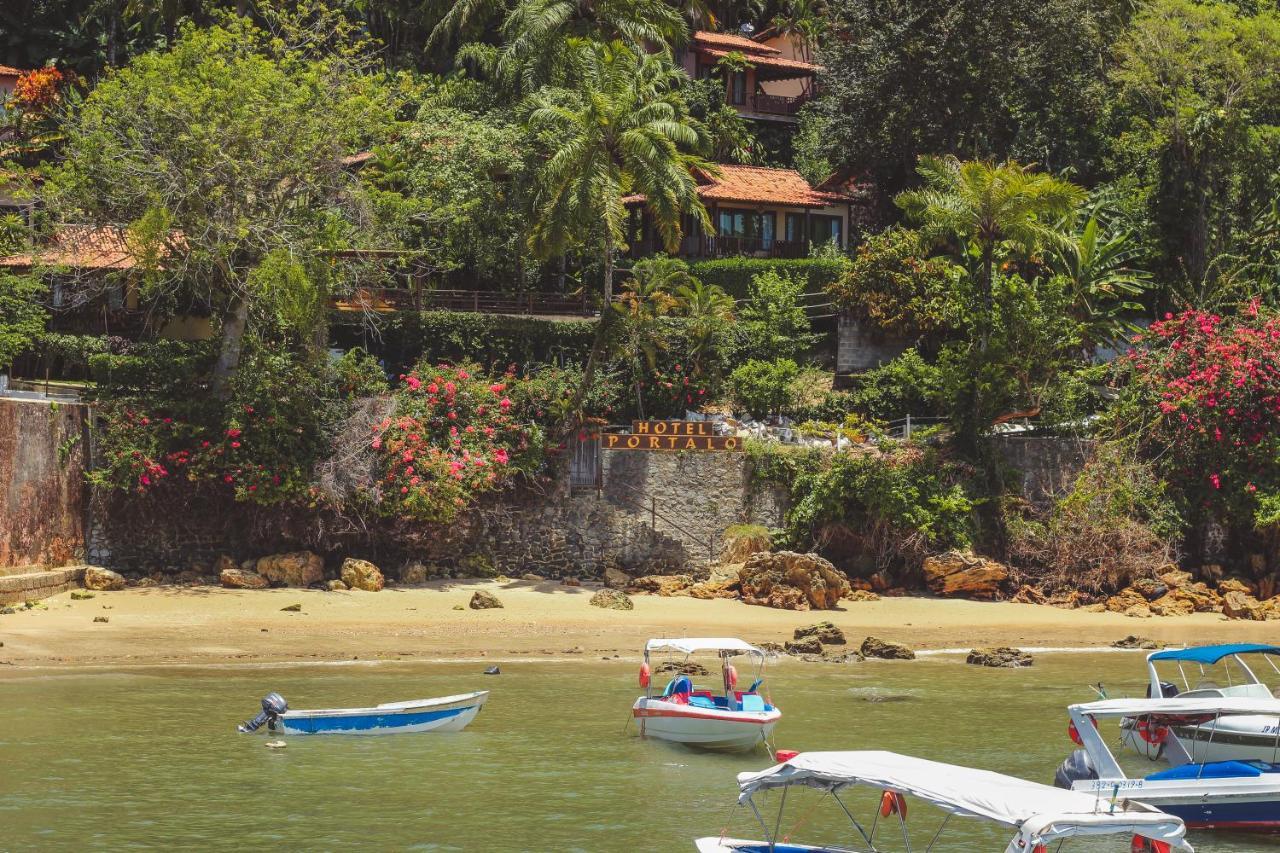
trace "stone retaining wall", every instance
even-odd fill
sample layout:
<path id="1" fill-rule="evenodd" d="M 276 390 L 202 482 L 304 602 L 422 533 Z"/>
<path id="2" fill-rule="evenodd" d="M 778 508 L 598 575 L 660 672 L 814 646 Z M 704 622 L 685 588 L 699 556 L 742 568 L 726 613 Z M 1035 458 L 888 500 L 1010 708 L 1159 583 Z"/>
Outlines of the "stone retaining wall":
<path id="1" fill-rule="evenodd" d="M 80 587 L 84 576 L 86 567 L 82 565 L 12 575 L 0 576 L 0 605 L 6 605 L 41 599 Z"/>
<path id="2" fill-rule="evenodd" d="M 1022 480 L 1021 494 L 1031 503 L 1046 507 L 1055 496 L 1069 491 L 1084 465 L 1092 455 L 1096 443 L 1090 439 L 1049 436 L 1026 436 L 1006 435 L 991 438 L 991 443 L 1006 464 L 1020 473 Z"/>

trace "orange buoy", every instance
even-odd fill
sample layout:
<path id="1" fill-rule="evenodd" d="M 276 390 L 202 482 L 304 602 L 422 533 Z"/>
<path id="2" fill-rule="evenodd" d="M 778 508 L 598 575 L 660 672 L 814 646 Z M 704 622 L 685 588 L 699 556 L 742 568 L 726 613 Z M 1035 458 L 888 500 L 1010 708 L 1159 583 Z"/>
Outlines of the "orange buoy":
<path id="1" fill-rule="evenodd" d="M 777 750 L 775 753 L 775 760 L 780 763 L 784 763 L 789 761 L 797 756 L 800 752 L 793 750 Z"/>
<path id="2" fill-rule="evenodd" d="M 736 669 L 731 663 L 725 666 L 725 677 L 727 689 L 732 690 L 736 687 L 739 677 Z"/>
<path id="3" fill-rule="evenodd" d="M 639 686 L 642 688 L 648 688 L 651 682 L 651 670 L 648 662 L 643 662 L 639 671 Z"/>
<path id="4" fill-rule="evenodd" d="M 1073 721 L 1069 721 L 1068 730 L 1068 734 L 1071 740 L 1078 746 L 1083 746 L 1083 742 L 1077 727 Z"/>
<path id="5" fill-rule="evenodd" d="M 1140 737 L 1147 743 L 1153 745 L 1161 745 L 1165 743 L 1169 736 L 1169 727 L 1157 724 L 1152 724 L 1149 718 L 1143 717 L 1138 720 L 1137 727 L 1137 731 Z"/>
<path id="6" fill-rule="evenodd" d="M 885 791 L 882 795 L 880 809 L 880 815 L 887 818 L 892 814 L 899 814 L 904 820 L 907 816 L 907 808 L 905 798 L 901 793 L 894 791 Z"/>

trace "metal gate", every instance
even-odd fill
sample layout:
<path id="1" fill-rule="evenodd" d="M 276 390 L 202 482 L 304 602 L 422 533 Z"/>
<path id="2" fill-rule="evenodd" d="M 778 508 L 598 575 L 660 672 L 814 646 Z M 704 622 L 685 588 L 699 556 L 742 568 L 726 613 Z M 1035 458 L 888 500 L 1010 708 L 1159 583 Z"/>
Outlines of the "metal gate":
<path id="1" fill-rule="evenodd" d="M 571 439 L 570 474 L 570 490 L 600 489 L 602 485 L 601 454 L 600 434 L 596 431 L 587 433 L 579 433 Z"/>

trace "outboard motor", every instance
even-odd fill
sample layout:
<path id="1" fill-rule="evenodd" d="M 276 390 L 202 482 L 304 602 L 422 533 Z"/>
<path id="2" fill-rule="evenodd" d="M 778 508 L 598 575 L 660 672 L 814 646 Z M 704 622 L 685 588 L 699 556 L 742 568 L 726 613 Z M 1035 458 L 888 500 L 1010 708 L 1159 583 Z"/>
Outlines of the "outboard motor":
<path id="1" fill-rule="evenodd" d="M 273 692 L 266 695 L 261 701 L 262 710 L 257 716 L 238 725 L 237 729 L 241 733 L 253 733 L 264 724 L 268 724 L 269 728 L 274 730 L 274 725 L 279 716 L 288 710 L 287 702 L 279 693 Z"/>
<path id="2" fill-rule="evenodd" d="M 1175 684 L 1165 681 L 1160 681 L 1161 697 L 1158 698 L 1174 698 L 1179 695 L 1179 689 Z M 1151 686 L 1149 683 L 1146 688 L 1146 697 L 1151 699 Z"/>
<path id="3" fill-rule="evenodd" d="M 1055 772 L 1054 781 L 1054 787 L 1070 790 L 1074 782 L 1079 781 L 1099 779 L 1098 774 L 1085 750 L 1077 748 L 1066 758 Z"/>

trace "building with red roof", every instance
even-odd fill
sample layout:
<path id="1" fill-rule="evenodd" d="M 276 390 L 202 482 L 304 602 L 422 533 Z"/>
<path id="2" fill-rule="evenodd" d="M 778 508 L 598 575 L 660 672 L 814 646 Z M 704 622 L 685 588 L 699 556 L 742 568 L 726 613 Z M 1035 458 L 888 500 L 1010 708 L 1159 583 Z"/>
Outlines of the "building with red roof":
<path id="1" fill-rule="evenodd" d="M 677 53 L 676 60 L 692 78 L 701 80 L 722 73 L 725 84 L 725 100 L 744 116 L 759 120 L 794 122 L 799 108 L 813 95 L 813 81 L 820 67 L 798 56 L 789 43 L 782 44 L 766 43 L 741 35 L 698 30 L 693 36 L 690 46 Z M 721 63 L 729 58 L 740 59 L 743 66 L 740 70 L 721 70 Z"/>
<path id="2" fill-rule="evenodd" d="M 678 254 L 685 257 L 713 257 L 739 255 L 778 257 L 807 257 L 812 246 L 834 242 L 842 250 L 849 246 L 850 230 L 858 225 L 865 200 L 860 187 L 828 181 L 818 186 L 811 185 L 796 170 L 725 164 L 718 166 L 719 175 L 703 171 L 695 172 L 699 194 L 711 217 L 715 233 L 707 233 L 690 217 L 686 217 L 683 240 Z M 644 206 L 644 196 L 636 195 L 624 199 L 632 211 L 632 254 L 637 257 L 663 250 L 661 241 Z"/>

